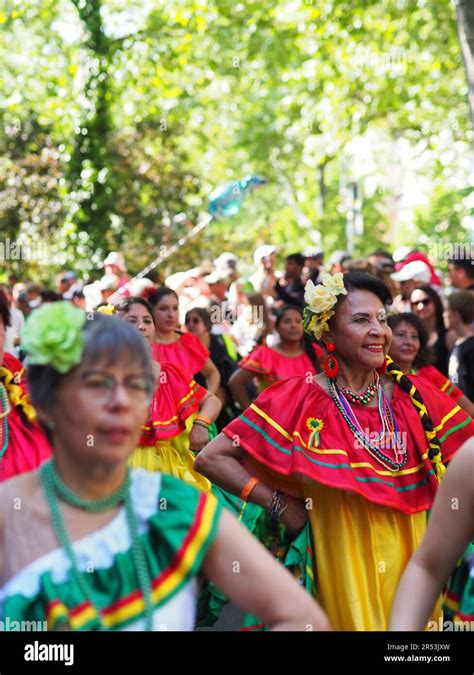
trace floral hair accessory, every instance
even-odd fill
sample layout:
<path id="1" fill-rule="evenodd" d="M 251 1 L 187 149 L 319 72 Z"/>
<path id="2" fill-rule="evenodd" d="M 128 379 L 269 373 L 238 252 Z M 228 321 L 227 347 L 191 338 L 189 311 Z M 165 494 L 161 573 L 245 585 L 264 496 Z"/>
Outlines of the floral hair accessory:
<path id="1" fill-rule="evenodd" d="M 69 301 L 47 303 L 33 312 L 27 321 L 21 335 L 21 344 L 28 356 L 28 362 L 33 365 L 49 365 L 59 372 L 65 374 L 81 361 L 84 345 L 83 333 L 82 329 L 86 320 L 85 312 L 73 306 Z"/>
<path id="2" fill-rule="evenodd" d="M 328 330 L 328 322 L 335 312 L 334 308 L 338 299 L 338 294 L 347 295 L 347 291 L 344 286 L 343 277 L 343 273 L 336 273 L 332 275 L 323 272 L 322 279 L 322 283 L 315 286 L 310 279 L 305 286 L 305 304 L 303 325 L 305 330 L 319 340 L 324 332 Z"/>
<path id="3" fill-rule="evenodd" d="M 96 312 L 101 314 L 108 315 L 114 315 L 115 313 L 115 306 L 111 304 L 107 304 L 96 309 Z"/>

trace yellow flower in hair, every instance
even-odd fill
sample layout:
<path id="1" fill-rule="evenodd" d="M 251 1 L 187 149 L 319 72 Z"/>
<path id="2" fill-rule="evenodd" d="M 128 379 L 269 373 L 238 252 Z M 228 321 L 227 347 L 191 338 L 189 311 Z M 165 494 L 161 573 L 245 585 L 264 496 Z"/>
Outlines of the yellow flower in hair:
<path id="1" fill-rule="evenodd" d="M 347 291 L 344 286 L 343 276 L 341 272 L 331 275 L 327 273 L 323 273 L 322 278 L 322 283 L 315 286 L 311 280 L 308 281 L 305 288 L 305 298 L 306 306 L 304 312 L 304 328 L 307 332 L 311 333 L 319 340 L 323 333 L 329 329 L 328 322 L 334 314 L 337 301 L 340 294 L 347 295 Z"/>
<path id="2" fill-rule="evenodd" d="M 328 289 L 321 284 L 315 286 L 311 280 L 309 280 L 306 285 L 305 290 L 305 302 L 313 313 L 322 313 L 332 308 L 336 300 L 332 294 L 328 293 Z"/>
<path id="3" fill-rule="evenodd" d="M 108 315 L 114 315 L 115 311 L 115 306 L 111 304 L 108 304 L 98 308 L 96 311 L 101 314 Z"/>
<path id="4" fill-rule="evenodd" d="M 322 285 L 324 286 L 334 294 L 347 294 L 347 291 L 344 286 L 343 278 L 343 274 L 339 272 L 332 275 L 326 272 L 322 273 Z"/>

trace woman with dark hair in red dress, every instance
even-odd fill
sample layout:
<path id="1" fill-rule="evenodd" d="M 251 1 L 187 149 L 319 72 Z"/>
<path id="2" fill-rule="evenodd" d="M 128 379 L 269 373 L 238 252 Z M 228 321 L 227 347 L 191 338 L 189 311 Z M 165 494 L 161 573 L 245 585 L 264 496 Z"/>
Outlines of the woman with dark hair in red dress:
<path id="1" fill-rule="evenodd" d="M 42 461 L 50 457 L 52 451 L 47 438 L 37 420 L 34 408 L 30 405 L 24 367 L 22 363 L 11 354 L 4 352 L 5 331 L 10 322 L 10 313 L 7 298 L 0 292 L 0 471 L 0 482 L 17 475 L 36 469 Z"/>

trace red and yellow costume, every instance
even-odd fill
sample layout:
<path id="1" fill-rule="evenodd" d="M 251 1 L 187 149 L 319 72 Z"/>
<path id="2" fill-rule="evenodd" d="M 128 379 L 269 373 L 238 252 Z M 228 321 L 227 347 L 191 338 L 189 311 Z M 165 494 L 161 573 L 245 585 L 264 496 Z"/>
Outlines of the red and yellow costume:
<path id="1" fill-rule="evenodd" d="M 295 357 L 286 356 L 275 350 L 265 345 L 260 345 L 238 363 L 238 366 L 255 374 L 259 384 L 260 391 L 264 391 L 268 387 L 275 383 L 295 376 L 309 374 L 314 376 L 317 372 L 306 351 Z M 322 357 L 322 350 L 315 342 L 311 345 L 317 358 Z"/>
<path id="2" fill-rule="evenodd" d="M 6 390 L 10 411 L 2 410 L 4 417 L 0 420 L 2 432 L 0 442 L 0 447 L 4 448 L 4 453 L 0 461 L 0 480 L 4 481 L 16 475 L 34 470 L 45 460 L 51 456 L 52 450 L 51 446 L 37 419 L 35 409 L 29 404 L 29 396 L 24 373 L 24 367 L 22 363 L 9 353 L 5 353 L 3 364 L 0 368 L 0 382 Z M 18 410 L 22 409 L 22 415 Z"/>
<path id="3" fill-rule="evenodd" d="M 343 419 L 330 395 L 319 386 L 303 377 L 295 377 L 270 387 L 239 417 L 222 431 L 230 438 L 238 437 L 240 446 L 247 453 L 243 464 L 251 473 L 274 487 L 306 500 L 316 559 L 316 595 L 335 630 L 386 630 L 395 593 L 405 566 L 420 543 L 426 528 L 426 511 L 431 508 L 438 484 L 428 453 L 427 443 L 417 410 L 406 393 L 395 384 L 391 405 L 408 454 L 408 461 L 402 470 L 388 471 L 360 445 Z M 411 376 L 424 401 L 441 445 L 444 460 L 449 459 L 462 443 L 474 434 L 474 423 L 465 412 L 421 377 Z M 377 407 L 357 406 L 357 416 L 362 429 L 378 434 L 380 428 L 380 416 Z"/>
<path id="4" fill-rule="evenodd" d="M 197 384 L 183 369 L 170 363 L 162 362 L 159 383 L 150 408 L 150 417 L 144 426 L 139 447 L 134 450 L 129 461 L 132 467 L 139 467 L 152 471 L 157 471 L 177 477 L 202 490 L 210 491 L 210 482 L 193 468 L 195 457 L 189 448 L 189 433 L 199 410 L 199 405 L 207 393 L 206 389 Z"/>
<path id="5" fill-rule="evenodd" d="M 190 333 L 179 334 L 178 338 L 175 342 L 169 343 L 161 343 L 155 342 L 152 346 L 152 356 L 155 361 L 170 363 L 179 366 L 186 372 L 193 376 L 201 371 L 209 357 L 210 353 L 194 335 Z"/>
<path id="6" fill-rule="evenodd" d="M 436 368 L 432 365 L 426 365 L 412 370 L 412 374 L 416 374 L 428 381 L 436 387 L 442 392 L 449 396 L 452 400 L 457 402 L 462 397 L 463 393 L 455 384 Z"/>

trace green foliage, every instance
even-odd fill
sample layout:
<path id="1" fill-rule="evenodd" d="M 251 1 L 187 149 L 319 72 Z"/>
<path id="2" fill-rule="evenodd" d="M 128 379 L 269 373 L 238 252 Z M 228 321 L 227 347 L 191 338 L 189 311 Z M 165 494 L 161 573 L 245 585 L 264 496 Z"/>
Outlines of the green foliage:
<path id="1" fill-rule="evenodd" d="M 355 239 L 355 255 L 365 255 L 378 244 L 392 246 L 433 234 L 433 226 L 448 227 L 436 233 L 459 239 L 467 234 L 457 198 L 469 183 L 470 132 L 466 84 L 456 30 L 454 5 L 440 0 L 323 0 L 311 3 L 306 0 L 186 0 L 126 3 L 107 0 L 8 0 L 0 14 L 1 101 L 0 157 L 0 221 L 2 234 L 46 240 L 52 252 L 51 274 L 65 264 L 85 273 L 97 267 L 104 252 L 119 247 L 134 272 L 189 230 L 172 219 L 183 211 L 193 223 L 206 208 L 208 192 L 221 183 L 251 173 L 265 174 L 270 185 L 248 197 L 239 216 L 215 222 L 167 263 L 167 270 L 184 269 L 228 249 L 250 260 L 252 247 L 270 240 L 289 253 L 319 240 L 327 250 L 346 247 L 346 208 L 342 189 L 344 183 L 357 182 L 363 196 L 364 235 Z M 407 198 L 416 181 L 425 203 Z M 28 274 L 44 276 L 45 270 L 26 266 Z"/>

